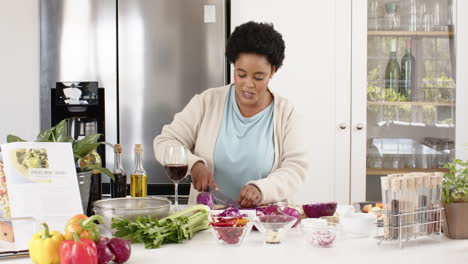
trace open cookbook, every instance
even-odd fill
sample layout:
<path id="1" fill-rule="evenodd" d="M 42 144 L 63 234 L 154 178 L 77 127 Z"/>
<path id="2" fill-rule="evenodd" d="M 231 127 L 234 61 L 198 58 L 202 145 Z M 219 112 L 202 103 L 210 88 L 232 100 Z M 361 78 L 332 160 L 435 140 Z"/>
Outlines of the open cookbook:
<path id="1" fill-rule="evenodd" d="M 4 163 L 0 163 L 0 257 L 27 254 L 29 241 L 32 235 L 38 231 L 41 223 L 47 222 L 52 230 L 63 232 L 66 220 L 71 216 L 82 212 L 82 208 L 71 143 L 24 142 L 2 144 L 1 149 Z"/>

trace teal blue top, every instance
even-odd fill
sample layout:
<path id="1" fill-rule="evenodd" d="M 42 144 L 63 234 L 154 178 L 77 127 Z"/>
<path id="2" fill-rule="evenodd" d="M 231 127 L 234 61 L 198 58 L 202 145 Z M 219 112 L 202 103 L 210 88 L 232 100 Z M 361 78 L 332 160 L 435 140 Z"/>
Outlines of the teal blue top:
<path id="1" fill-rule="evenodd" d="M 242 116 L 236 102 L 235 93 L 235 86 L 232 85 L 225 103 L 223 117 L 221 124 L 214 151 L 214 174 L 217 184 L 221 191 L 233 199 L 237 199 L 243 186 L 248 182 L 252 180 L 258 180 L 266 177 L 271 171 L 274 161 L 273 112 L 273 102 L 260 112 L 253 116 L 248 118 Z"/>

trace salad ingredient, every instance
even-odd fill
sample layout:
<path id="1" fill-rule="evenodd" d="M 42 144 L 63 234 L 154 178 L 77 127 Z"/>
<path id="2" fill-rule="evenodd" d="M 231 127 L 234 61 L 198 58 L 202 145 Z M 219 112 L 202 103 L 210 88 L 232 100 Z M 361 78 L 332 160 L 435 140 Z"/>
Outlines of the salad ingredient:
<path id="1" fill-rule="evenodd" d="M 284 213 L 278 205 L 274 204 L 271 204 L 265 207 L 261 207 L 257 208 L 257 216 L 266 215 L 283 215 Z"/>
<path id="2" fill-rule="evenodd" d="M 265 240 L 268 243 L 273 244 L 277 244 L 281 242 L 281 239 L 280 232 L 272 230 L 268 230 L 268 234 L 267 232 Z"/>
<path id="3" fill-rule="evenodd" d="M 123 263 L 129 259 L 131 255 L 131 243 L 129 240 L 116 237 L 113 238 L 109 240 L 111 241 L 108 243 L 108 247 L 115 257 L 114 262 L 119 263 Z"/>
<path id="4" fill-rule="evenodd" d="M 223 227 L 215 226 L 214 228 L 217 233 L 218 240 L 222 240 L 228 244 L 235 244 L 239 243 L 244 231 L 246 227 L 245 226 L 229 227 Z"/>
<path id="5" fill-rule="evenodd" d="M 299 212 L 295 209 L 290 207 L 287 207 L 283 209 L 283 212 L 287 215 L 295 217 L 297 220 L 293 226 L 294 227 L 298 225 L 300 223 L 301 219 Z"/>
<path id="6" fill-rule="evenodd" d="M 92 239 L 80 239 L 76 232 L 72 232 L 73 240 L 64 240 L 60 246 L 60 254 L 61 264 L 98 264 L 98 255 L 96 246 Z"/>
<path id="7" fill-rule="evenodd" d="M 232 227 L 243 226 L 250 221 L 249 220 L 249 219 L 241 217 L 242 218 L 228 218 L 216 217 L 210 224 L 210 225 L 218 227 Z"/>
<path id="8" fill-rule="evenodd" d="M 384 219 L 382 214 L 383 204 L 381 203 L 376 203 L 374 207 L 372 204 L 368 204 L 364 205 L 361 211 L 364 213 L 372 213 L 376 215 L 379 219 L 380 220 Z"/>
<path id="9" fill-rule="evenodd" d="M 336 237 L 335 226 L 328 224 L 327 220 L 314 218 L 309 218 L 302 221 L 301 225 L 301 229 L 305 238 L 307 242 L 316 247 L 330 247 L 333 243 Z"/>
<path id="10" fill-rule="evenodd" d="M 197 204 L 201 204 L 206 205 L 211 209 L 214 209 L 215 205 L 214 204 L 213 198 L 210 192 L 200 192 L 197 197 Z"/>
<path id="11" fill-rule="evenodd" d="M 240 218 L 247 217 L 247 215 L 246 214 L 242 214 L 237 208 L 229 208 L 214 216 L 216 217 L 220 217 L 227 218 L 225 217 Z"/>
<path id="12" fill-rule="evenodd" d="M 301 218 L 299 212 L 295 208 L 284 206 L 286 207 L 281 208 L 279 205 L 275 204 L 271 204 L 265 207 L 261 207 L 257 208 L 257 213 L 256 211 L 257 216 L 268 215 L 287 215 L 292 216 L 297 218 L 297 220 L 293 227 L 295 227 L 300 222 Z"/>
<path id="13" fill-rule="evenodd" d="M 246 223 L 250 222 L 246 215 L 241 213 L 238 209 L 234 208 L 229 208 L 216 215 L 212 215 L 212 221 L 210 224 L 213 228 L 216 233 L 218 239 L 223 241 L 228 244 L 238 244 L 247 228 Z"/>
<path id="14" fill-rule="evenodd" d="M 38 233 L 32 236 L 29 243 L 29 251 L 30 257 L 33 263 L 38 264 L 59 264 L 60 260 L 59 247 L 62 242 L 64 238 L 62 234 L 56 231 L 49 231 L 49 226 L 45 223 L 43 223 L 44 229 Z"/>
<path id="15" fill-rule="evenodd" d="M 94 215 L 88 218 L 85 214 L 77 214 L 68 220 L 66 224 L 65 231 L 65 240 L 72 240 L 74 236 L 73 235 L 74 231 L 82 240 L 87 238 L 97 242 L 100 234 L 97 224 L 94 223 L 94 221 L 98 221 L 101 225 L 104 221 L 103 217 L 99 215 Z"/>
<path id="16" fill-rule="evenodd" d="M 310 218 L 318 218 L 322 216 L 332 216 L 335 212 L 337 207 L 337 203 L 335 202 L 327 202 L 329 203 L 324 203 L 306 204 L 302 206 L 305 214 Z"/>
<path id="17" fill-rule="evenodd" d="M 171 243 L 182 243 L 183 239 L 191 239 L 196 232 L 209 228 L 209 222 L 208 217 L 210 210 L 208 206 L 198 204 L 192 206 L 159 220 L 150 216 L 142 217 L 138 217 L 134 222 L 124 218 L 112 220 L 112 227 L 117 230 L 115 234 L 116 237 L 124 238 L 136 243 L 144 243 L 146 249 L 155 248 L 159 248 L 162 244 Z"/>
<path id="18" fill-rule="evenodd" d="M 314 231 L 309 234 L 310 236 L 310 241 L 313 246 L 322 247 L 327 247 L 331 246 L 334 241 L 336 237 L 336 236 L 335 232 L 328 230 L 325 230 L 321 231 Z"/>
<path id="19" fill-rule="evenodd" d="M 297 220 L 295 217 L 284 214 L 282 215 L 266 215 L 257 217 L 254 222 L 258 230 L 263 233 L 264 238 L 266 243 L 274 243 L 272 244 L 280 243 L 283 238 L 289 230 L 295 223 Z"/>
<path id="20" fill-rule="evenodd" d="M 108 242 L 109 244 L 110 239 L 106 237 L 100 237 L 96 243 L 97 250 L 98 256 L 98 264 L 106 264 L 115 259 L 115 257 L 114 255 L 108 247 Z"/>

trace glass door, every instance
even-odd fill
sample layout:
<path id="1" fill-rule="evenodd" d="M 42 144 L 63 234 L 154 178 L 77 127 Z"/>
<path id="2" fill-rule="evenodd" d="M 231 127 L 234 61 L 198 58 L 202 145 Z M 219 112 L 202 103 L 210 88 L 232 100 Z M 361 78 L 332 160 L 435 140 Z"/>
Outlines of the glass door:
<path id="1" fill-rule="evenodd" d="M 454 4 L 451 0 L 367 0 L 367 107 L 366 182 L 366 200 L 380 200 L 380 176 L 396 173 L 404 173 L 418 171 L 431 172 L 447 170 L 442 167 L 454 157 L 455 123 L 456 110 L 455 105 L 456 88 L 455 79 L 456 68 L 453 14 Z"/>

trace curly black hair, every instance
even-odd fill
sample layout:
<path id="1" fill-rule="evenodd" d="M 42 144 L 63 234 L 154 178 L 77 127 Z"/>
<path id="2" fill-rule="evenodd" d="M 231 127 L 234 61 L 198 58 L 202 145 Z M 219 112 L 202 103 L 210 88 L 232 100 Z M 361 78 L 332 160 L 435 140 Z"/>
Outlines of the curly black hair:
<path id="1" fill-rule="evenodd" d="M 269 63 L 278 70 L 282 65 L 285 55 L 285 44 L 281 34 L 274 29 L 273 24 L 265 23 L 258 23 L 251 21 L 236 27 L 234 31 L 228 39 L 225 52 L 226 57 L 231 63 L 235 63 L 241 53 L 254 53 L 266 56 Z"/>

